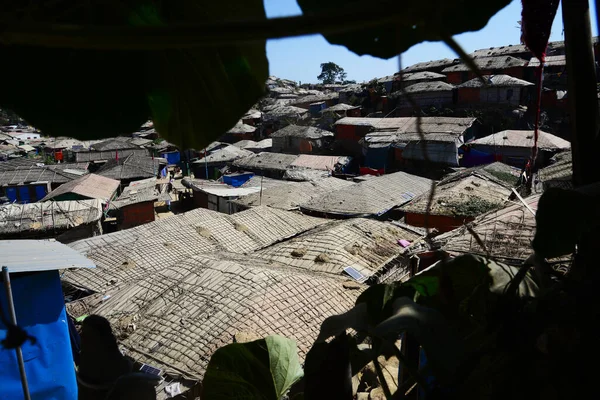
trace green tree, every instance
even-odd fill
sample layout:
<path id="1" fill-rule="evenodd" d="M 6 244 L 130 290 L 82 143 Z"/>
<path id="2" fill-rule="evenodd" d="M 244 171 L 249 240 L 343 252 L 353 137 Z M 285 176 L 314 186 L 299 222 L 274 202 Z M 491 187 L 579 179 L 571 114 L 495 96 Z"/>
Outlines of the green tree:
<path id="1" fill-rule="evenodd" d="M 316 78 L 324 84 L 332 84 L 338 81 L 345 81 L 347 76 L 347 75 L 343 68 L 332 62 L 329 62 L 320 64 L 321 70 L 321 74 Z"/>

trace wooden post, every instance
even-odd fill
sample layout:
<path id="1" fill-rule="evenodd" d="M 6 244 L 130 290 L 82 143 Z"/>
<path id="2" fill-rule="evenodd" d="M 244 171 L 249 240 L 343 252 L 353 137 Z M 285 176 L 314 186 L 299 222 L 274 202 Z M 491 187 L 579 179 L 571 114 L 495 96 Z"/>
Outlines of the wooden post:
<path id="1" fill-rule="evenodd" d="M 598 104 L 595 66 L 591 35 L 589 4 L 588 0 L 562 0 L 563 21 L 565 32 L 565 40 L 568 80 L 568 98 L 572 133 L 571 138 L 573 157 L 573 180 L 576 187 L 600 181 L 600 168 L 598 168 L 597 159 L 600 148 L 598 137 Z"/>

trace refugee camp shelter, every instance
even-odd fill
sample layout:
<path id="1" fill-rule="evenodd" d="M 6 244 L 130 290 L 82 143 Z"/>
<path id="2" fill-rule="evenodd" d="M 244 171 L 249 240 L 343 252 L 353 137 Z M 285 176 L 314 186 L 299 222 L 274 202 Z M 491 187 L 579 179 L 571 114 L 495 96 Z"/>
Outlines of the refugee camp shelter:
<path id="1" fill-rule="evenodd" d="M 558 154 L 551 158 L 551 164 L 546 167 L 539 170 L 537 174 L 537 178 L 533 180 L 536 182 L 536 191 L 541 192 L 553 187 L 565 189 L 573 189 L 573 173 L 572 152 L 568 151 L 557 153 Z"/>
<path id="2" fill-rule="evenodd" d="M 75 200 L 99 199 L 103 202 L 106 203 L 114 198 L 120 185 L 119 181 L 110 178 L 95 174 L 88 174 L 80 177 L 60 186 L 44 197 L 41 201 L 54 200 L 52 201 Z"/>
<path id="3" fill-rule="evenodd" d="M 299 205 L 325 193 L 341 188 L 354 185 L 353 182 L 331 177 L 309 181 L 296 182 L 257 177 L 250 182 L 248 187 L 258 187 L 262 189 L 258 192 L 242 197 L 232 202 L 235 212 L 249 208 L 261 206 L 267 206 L 284 210 L 294 210 L 299 209 Z"/>
<path id="4" fill-rule="evenodd" d="M 497 160 L 519 168 L 523 168 L 531 156 L 531 149 L 534 143 L 534 131 L 530 130 L 505 130 L 470 142 L 469 146 L 479 151 L 486 153 L 495 155 Z M 550 158 L 557 153 L 571 148 L 571 143 L 559 137 L 543 131 L 539 131 L 537 164 L 541 166 L 547 165 Z"/>
<path id="5" fill-rule="evenodd" d="M 391 272 L 395 268 L 408 266 L 408 259 L 398 260 L 399 257 L 411 243 L 420 239 L 420 235 L 414 231 L 404 228 L 393 223 L 362 218 L 332 221 L 285 242 L 279 243 L 259 251 L 253 254 L 259 258 L 308 271 L 313 273 L 324 274 L 342 275 L 351 277 L 359 282 L 372 281 L 377 282 L 377 278 Z"/>
<path id="6" fill-rule="evenodd" d="M 515 187 L 520 175 L 520 170 L 501 163 L 497 162 L 486 166 L 476 167 L 450 175 L 438 183 L 432 198 L 430 190 L 401 208 L 405 215 L 405 222 L 410 225 L 420 227 L 434 228 L 439 232 L 447 232 L 473 220 L 478 216 L 492 210 L 501 208 L 505 206 L 511 193 L 511 188 Z"/>
<path id="7" fill-rule="evenodd" d="M 102 232 L 101 221 L 103 214 L 102 200 L 97 199 L 79 200 L 42 202 L 23 204 L 8 204 L 0 206 L 0 238 L 6 239 L 47 238 L 53 238 L 64 243 L 93 236 Z"/>
<path id="8" fill-rule="evenodd" d="M 434 240 L 434 245 L 439 246 L 450 254 L 455 256 L 465 254 L 477 254 L 491 257 L 510 264 L 521 265 L 533 252 L 531 245 L 535 231 L 535 215 L 540 197 L 540 195 L 534 195 L 525 198 L 525 204 L 519 201 L 512 202 L 502 209 L 491 211 L 477 218 L 467 226 L 463 226 L 454 230 L 438 236 Z"/>
<path id="9" fill-rule="evenodd" d="M 395 173 L 369 179 L 354 185 L 339 189 L 314 198 L 307 202 L 300 204 L 301 210 L 306 213 L 336 218 L 343 218 L 377 216 L 383 215 L 393 209 L 407 203 L 416 197 L 430 189 L 432 180 L 402 172 Z"/>
<path id="10" fill-rule="evenodd" d="M 0 353 L 0 375 L 2 379 L 1 398 L 12 399 L 25 398 L 22 385 L 20 362 L 26 376 L 30 394 L 32 399 L 50 399 L 77 400 L 78 394 L 73 354 L 77 349 L 72 348 L 69 330 L 69 319 L 66 314 L 59 270 L 75 268 L 95 268 L 94 263 L 71 248 L 58 242 L 41 240 L 2 240 L 0 244 L 0 252 L 2 256 L 3 276 L 2 280 L 5 290 L 0 291 L 0 302 L 8 319 L 11 313 L 6 314 L 10 303 L 7 296 L 12 296 L 16 317 L 14 323 L 35 339 L 35 343 L 28 340 L 16 350 L 3 349 Z M 0 320 L 0 338 L 5 339 L 7 332 L 7 326 Z"/>
<path id="11" fill-rule="evenodd" d="M 291 124 L 271 134 L 272 141 L 272 148 L 274 152 L 298 154 L 301 153 L 318 153 L 327 149 L 333 141 L 334 133 L 325 130 L 310 126 L 301 126 Z"/>

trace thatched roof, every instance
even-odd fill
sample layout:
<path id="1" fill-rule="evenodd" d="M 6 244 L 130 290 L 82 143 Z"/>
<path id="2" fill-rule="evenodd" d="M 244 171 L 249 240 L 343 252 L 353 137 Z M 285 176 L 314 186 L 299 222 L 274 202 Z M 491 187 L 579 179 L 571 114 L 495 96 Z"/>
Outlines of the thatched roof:
<path id="1" fill-rule="evenodd" d="M 344 268 L 350 266 L 367 278 L 379 272 L 392 259 L 402 254 L 405 250 L 397 241 L 404 240 L 411 242 L 419 239 L 420 235 L 391 223 L 362 218 L 341 221 L 334 221 L 316 228 L 290 240 L 266 248 L 255 253 L 256 257 L 262 258 L 268 261 L 313 272 L 338 275 L 344 274 Z"/>
<path id="2" fill-rule="evenodd" d="M 111 200 L 120 185 L 120 181 L 96 174 L 87 174 L 64 184 L 55 189 L 46 195 L 41 201 L 47 201 L 68 193 L 73 193 L 89 199 L 98 199 L 104 202 Z"/>
<path id="3" fill-rule="evenodd" d="M 247 334 L 258 338 L 276 334 L 295 340 L 298 346 L 300 358 L 304 358 L 317 337 L 321 323 L 327 317 L 347 311 L 354 303 L 361 290 L 345 288 L 346 279 L 313 275 L 275 264 L 227 253 L 215 253 L 207 255 L 195 255 L 140 277 L 114 295 L 93 312 L 106 317 L 120 336 L 120 345 L 135 359 L 159 367 L 172 378 L 184 378 L 200 380 L 214 351 L 227 344 L 232 343 L 238 334 Z M 127 329 L 133 321 L 136 329 Z"/>
<path id="4" fill-rule="evenodd" d="M 497 57 L 478 57 L 474 58 L 475 64 L 483 71 L 512 68 L 517 67 L 525 67 L 528 62 L 523 59 L 510 56 L 499 56 Z M 467 72 L 471 70 L 466 64 L 461 63 L 446 68 L 442 71 L 443 73 L 454 72 Z"/>
<path id="5" fill-rule="evenodd" d="M 499 147 L 510 147 L 531 148 L 534 143 L 534 131 L 530 130 L 506 130 L 469 142 L 472 146 L 476 147 L 480 145 Z M 543 131 L 539 131 L 538 140 L 538 148 L 542 150 L 563 150 L 570 149 L 571 143 L 567 141 L 549 133 Z"/>
<path id="6" fill-rule="evenodd" d="M 458 88 L 471 88 L 504 87 L 519 87 L 534 86 L 534 84 L 521 79 L 516 78 L 509 75 L 501 74 L 497 75 L 484 75 L 482 78 L 484 79 L 485 83 L 479 78 L 475 78 L 468 81 L 458 86 Z"/>
<path id="7" fill-rule="evenodd" d="M 17 238 L 22 234 L 46 231 L 60 231 L 101 220 L 102 214 L 102 202 L 97 199 L 92 200 L 48 202 L 42 202 L 26 204 L 11 204 L 0 206 L 0 234 L 4 237 L 12 237 Z"/>
<path id="8" fill-rule="evenodd" d="M 394 173 L 367 180 L 363 182 L 322 195 L 301 205 L 301 209 L 308 212 L 315 212 L 335 216 L 352 217 L 381 215 L 396 207 L 403 205 L 431 188 L 431 180 L 402 172 Z"/>
<path id="9" fill-rule="evenodd" d="M 320 139 L 324 137 L 333 137 L 335 133 L 315 127 L 309 126 L 301 126 L 292 124 L 287 126 L 272 133 L 270 137 L 275 138 L 292 137 L 310 139 Z"/>
<path id="10" fill-rule="evenodd" d="M 493 211 L 479 217 L 469 224 L 470 228 L 477 234 L 477 238 L 464 226 L 436 237 L 433 242 L 442 245 L 443 249 L 453 254 L 464 254 L 469 253 L 486 255 L 506 261 L 513 261 L 520 264 L 533 253 L 531 246 L 535 230 L 535 217 L 521 202 L 517 201 L 504 208 Z M 539 200 L 539 194 L 525 199 L 526 203 L 535 211 Z M 480 247 L 479 240 L 484 244 L 485 248 Z"/>
<path id="11" fill-rule="evenodd" d="M 154 273 L 167 270 L 178 262 L 186 260 L 193 255 L 217 251 L 226 251 L 243 254 L 252 252 L 315 227 L 325 222 L 321 219 L 266 207 L 257 207 L 233 215 L 229 215 L 201 208 L 173 216 L 129 229 L 78 241 L 69 245 L 96 263 L 97 268 L 88 271 L 70 270 L 65 273 L 62 280 L 99 292 L 114 293 L 132 283 Z"/>

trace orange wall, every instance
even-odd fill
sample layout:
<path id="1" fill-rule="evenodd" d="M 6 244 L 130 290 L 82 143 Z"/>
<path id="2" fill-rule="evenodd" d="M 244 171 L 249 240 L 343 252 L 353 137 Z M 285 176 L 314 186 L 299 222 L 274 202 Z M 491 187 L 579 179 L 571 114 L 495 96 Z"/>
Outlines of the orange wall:
<path id="1" fill-rule="evenodd" d="M 475 219 L 472 217 L 455 217 L 440 215 L 430 215 L 428 219 L 429 228 L 435 228 L 441 233 L 447 232 L 461 226 L 466 223 Z M 406 223 L 413 226 L 421 227 L 425 227 L 425 214 L 411 213 L 407 213 L 405 216 Z"/>

